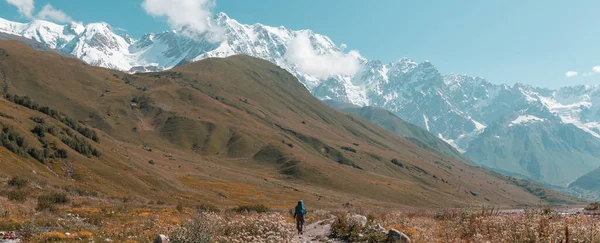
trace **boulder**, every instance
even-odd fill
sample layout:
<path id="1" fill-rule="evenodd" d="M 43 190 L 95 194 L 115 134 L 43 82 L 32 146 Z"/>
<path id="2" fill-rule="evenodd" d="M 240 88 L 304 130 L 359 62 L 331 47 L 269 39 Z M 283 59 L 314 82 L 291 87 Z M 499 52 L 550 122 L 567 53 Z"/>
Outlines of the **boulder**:
<path id="1" fill-rule="evenodd" d="M 391 229 L 388 233 L 387 242 L 400 243 L 409 243 L 411 242 L 410 238 L 403 233 L 397 230 L 393 229 Z"/>
<path id="2" fill-rule="evenodd" d="M 360 227 L 364 227 L 367 223 L 367 217 L 362 215 L 356 214 L 350 216 L 350 220 L 349 220 L 352 224 L 362 226 Z"/>
<path id="3" fill-rule="evenodd" d="M 168 237 L 162 234 L 158 235 L 155 239 L 153 243 L 168 243 L 169 241 Z"/>

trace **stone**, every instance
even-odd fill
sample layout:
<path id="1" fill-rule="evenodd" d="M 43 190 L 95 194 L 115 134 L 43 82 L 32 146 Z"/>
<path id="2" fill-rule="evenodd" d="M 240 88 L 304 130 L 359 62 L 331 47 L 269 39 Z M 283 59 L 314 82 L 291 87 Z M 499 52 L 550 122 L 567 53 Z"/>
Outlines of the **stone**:
<path id="1" fill-rule="evenodd" d="M 411 242 L 410 238 L 403 233 L 397 230 L 393 229 L 391 229 L 388 234 L 387 241 L 387 242 L 400 243 L 411 243 Z"/>
<path id="2" fill-rule="evenodd" d="M 350 216 L 350 222 L 356 225 L 363 227 L 367 224 L 367 217 L 362 215 L 356 214 Z"/>
<path id="3" fill-rule="evenodd" d="M 168 237 L 162 234 L 158 235 L 155 239 L 153 243 L 168 243 L 169 241 Z"/>

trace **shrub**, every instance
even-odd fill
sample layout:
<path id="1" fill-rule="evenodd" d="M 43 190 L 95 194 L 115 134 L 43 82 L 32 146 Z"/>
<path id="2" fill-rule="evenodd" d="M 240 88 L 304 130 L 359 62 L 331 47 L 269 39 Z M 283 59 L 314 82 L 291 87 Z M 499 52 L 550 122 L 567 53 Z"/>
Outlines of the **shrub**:
<path id="1" fill-rule="evenodd" d="M 49 210 L 51 211 L 55 210 L 55 205 L 62 204 L 62 205 L 66 204 L 70 201 L 66 193 L 56 192 L 52 192 L 54 193 L 49 193 L 42 195 L 40 195 L 37 199 L 37 205 L 36 210 L 39 211 Z"/>
<path id="2" fill-rule="evenodd" d="M 68 151 L 64 149 L 57 149 L 54 153 L 54 157 L 59 158 L 68 158 Z"/>
<path id="3" fill-rule="evenodd" d="M 16 187 L 20 189 L 26 186 L 29 182 L 30 181 L 26 178 L 21 177 L 17 176 L 14 176 L 16 177 L 12 177 L 8 182 L 8 185 L 14 187 Z"/>
<path id="4" fill-rule="evenodd" d="M 396 159 L 395 158 L 390 161 L 395 165 L 402 167 L 404 167 L 404 165 Z"/>
<path id="5" fill-rule="evenodd" d="M 197 206 L 196 209 L 199 212 L 220 212 L 221 210 L 217 207 L 211 204 L 201 204 Z"/>
<path id="6" fill-rule="evenodd" d="M 14 103 L 28 108 L 34 110 L 41 112 L 53 118 L 58 120 L 62 123 L 66 125 L 88 138 L 96 142 L 99 142 L 99 138 L 94 130 L 93 130 L 81 125 L 75 120 L 69 117 L 64 114 L 52 109 L 48 107 L 41 107 L 36 103 L 32 101 L 30 97 L 26 96 L 22 97 L 15 95 L 6 94 L 6 99 Z M 39 123 L 43 123 L 43 119 L 37 118 L 32 117 L 31 119 Z"/>
<path id="7" fill-rule="evenodd" d="M 30 148 L 28 151 L 28 154 L 35 159 L 42 163 L 45 163 L 46 159 L 44 152 L 34 148 Z"/>
<path id="8" fill-rule="evenodd" d="M 600 207 L 600 202 L 593 202 L 591 203 L 587 206 L 583 209 L 587 211 L 591 211 L 598 210 Z"/>
<path id="9" fill-rule="evenodd" d="M 336 238 L 342 239 L 351 242 L 355 242 L 359 240 L 359 235 L 362 235 L 365 231 L 366 228 L 352 221 L 349 216 L 345 213 L 338 213 L 334 221 L 331 225 L 331 231 L 332 235 Z"/>
<path id="10" fill-rule="evenodd" d="M 96 157 L 100 157 L 101 155 L 100 151 L 99 151 L 88 143 L 85 139 L 79 137 L 67 131 L 69 131 L 67 128 L 66 132 L 67 136 L 63 136 L 61 137 L 61 141 L 69 147 L 81 154 L 86 156 L 89 157 L 95 156 Z"/>
<path id="11" fill-rule="evenodd" d="M 21 225 L 19 229 L 20 233 L 20 234 L 24 239 L 28 239 L 32 237 L 41 233 L 41 230 L 39 226 L 37 225 L 32 221 L 28 221 L 22 224 Z"/>
<path id="12" fill-rule="evenodd" d="M 145 94 L 144 94 L 137 96 L 133 97 L 131 101 L 138 104 L 138 106 L 140 109 L 144 109 L 149 108 L 151 104 L 151 100 L 149 96 Z"/>
<path id="13" fill-rule="evenodd" d="M 10 127 L 3 127 L 0 133 L 0 142 L 2 146 L 6 148 L 10 151 L 23 157 L 27 157 L 27 145 L 25 141 L 24 137 Z"/>
<path id="14" fill-rule="evenodd" d="M 356 149 L 350 147 L 344 146 L 342 146 L 341 149 L 351 152 L 355 153 L 357 152 Z"/>
<path id="15" fill-rule="evenodd" d="M 45 122 L 45 120 L 41 117 L 38 116 L 34 116 L 29 118 L 36 123 L 40 124 L 44 124 Z"/>
<path id="16" fill-rule="evenodd" d="M 14 119 L 14 117 L 7 114 L 3 112 L 0 112 L 0 117 L 2 117 L 10 119 Z"/>
<path id="17" fill-rule="evenodd" d="M 257 204 L 255 205 L 244 205 L 233 209 L 234 212 L 241 213 L 248 213 L 252 212 L 259 213 L 265 213 L 270 211 L 270 209 L 264 205 L 262 204 Z"/>
<path id="18" fill-rule="evenodd" d="M 28 193 L 23 190 L 12 190 L 14 191 L 9 191 L 7 195 L 8 199 L 8 200 L 20 202 L 24 202 L 27 200 L 28 194 Z"/>
<path id="19" fill-rule="evenodd" d="M 170 241 L 174 243 L 208 243 L 213 242 L 214 226 L 210 220 L 205 219 L 206 215 L 202 214 L 198 214 L 190 220 L 179 227 L 170 233 L 169 236 Z"/>

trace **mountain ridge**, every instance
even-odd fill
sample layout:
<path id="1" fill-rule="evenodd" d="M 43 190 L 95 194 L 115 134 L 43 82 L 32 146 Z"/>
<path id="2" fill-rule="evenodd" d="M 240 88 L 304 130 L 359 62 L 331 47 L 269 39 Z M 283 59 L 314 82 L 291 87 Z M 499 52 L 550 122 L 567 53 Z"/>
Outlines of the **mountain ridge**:
<path id="1" fill-rule="evenodd" d="M 43 148 L 42 140 L 68 151 L 68 156 L 36 160 L 30 155 L 13 153 L 4 147 L 0 147 L 0 165 L 7 169 L 0 172 L 46 181 L 45 186 L 60 188 L 65 185 L 98 192 L 102 195 L 172 201 L 205 201 L 226 206 L 262 203 L 278 208 L 285 208 L 301 198 L 315 206 L 340 207 L 346 202 L 368 207 L 411 205 L 430 207 L 482 204 L 507 205 L 533 205 L 541 201 L 579 203 L 583 201 L 543 188 L 550 198 L 534 194 L 508 179 L 442 155 L 425 150 L 359 117 L 332 109 L 315 98 L 293 75 L 265 60 L 247 56 L 234 56 L 227 58 L 212 58 L 187 64 L 168 71 L 134 75 L 88 65 L 76 59 L 65 57 L 49 51 L 36 51 L 21 43 L 13 41 L 0 41 L 0 68 L 2 72 L 5 98 L 0 98 L 0 123 L 13 129 L 24 137 L 31 148 Z M 96 156 L 85 156 L 84 151 L 65 137 L 76 137 L 97 149 Z M 73 127 L 85 127 L 94 131 L 100 139 L 84 138 L 85 129 L 70 130 L 66 125 Z M 63 132 L 41 132 L 33 128 L 39 126 L 59 127 Z"/>

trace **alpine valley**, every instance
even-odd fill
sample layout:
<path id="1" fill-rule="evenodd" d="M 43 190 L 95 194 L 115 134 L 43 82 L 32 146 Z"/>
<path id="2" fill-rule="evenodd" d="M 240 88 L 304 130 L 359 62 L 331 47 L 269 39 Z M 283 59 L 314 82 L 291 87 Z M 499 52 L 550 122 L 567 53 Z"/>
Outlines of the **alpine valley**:
<path id="1" fill-rule="evenodd" d="M 0 19 L 0 31 L 9 39 L 23 38 L 34 41 L 37 49 L 52 49 L 68 56 L 74 56 L 91 65 L 132 73 L 162 71 L 210 57 L 228 57 L 239 53 L 267 60 L 290 72 L 317 98 L 360 106 L 382 108 L 391 112 L 398 117 L 418 126 L 449 144 L 461 153 L 452 157 L 465 156 L 478 165 L 507 175 L 523 178 L 589 198 L 598 198 L 600 189 L 595 181 L 600 163 L 600 86 L 577 86 L 551 90 L 519 84 L 511 86 L 491 83 L 482 78 L 453 74 L 441 74 L 429 61 L 417 62 L 404 58 L 388 63 L 356 56 L 360 64 L 360 70 L 352 75 L 340 75 L 323 78 L 312 76 L 301 71 L 298 66 L 286 59 L 288 43 L 301 34 L 308 35 L 313 49 L 319 55 L 339 53 L 344 50 L 326 36 L 307 30 L 294 31 L 283 27 L 272 27 L 259 24 L 242 24 L 220 12 L 212 21 L 212 28 L 219 28 L 225 37 L 215 43 L 208 34 L 194 38 L 179 30 L 146 34 L 138 39 L 133 39 L 125 34 L 119 35 L 106 23 L 93 23 L 85 25 L 74 23 L 63 25 L 38 20 L 28 23 L 18 23 Z"/>

